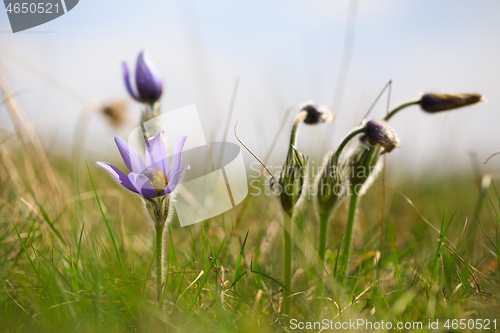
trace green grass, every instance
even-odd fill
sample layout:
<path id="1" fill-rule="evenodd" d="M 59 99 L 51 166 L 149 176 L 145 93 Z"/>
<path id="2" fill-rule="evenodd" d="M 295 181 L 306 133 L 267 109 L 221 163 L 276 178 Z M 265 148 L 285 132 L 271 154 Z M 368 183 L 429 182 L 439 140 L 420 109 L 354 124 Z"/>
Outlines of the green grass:
<path id="1" fill-rule="evenodd" d="M 4 145 L 0 157 L 0 331 L 5 332 L 172 332 L 272 332 L 290 330 L 290 319 L 281 315 L 283 258 L 282 227 L 283 219 L 279 202 L 263 195 L 253 197 L 237 229 L 234 225 L 242 205 L 220 216 L 182 229 L 176 220 L 169 226 L 166 240 L 167 276 L 159 307 L 156 300 L 154 260 L 154 228 L 147 222 L 146 213 L 139 199 L 113 183 L 102 170 L 80 160 L 76 167 L 63 159 L 53 159 L 50 166 L 57 177 L 60 193 L 53 193 L 44 176 L 45 168 L 37 168 L 30 151 Z M 348 200 L 344 201 L 329 226 L 325 264 L 324 285 L 326 297 L 323 302 L 316 302 L 319 221 L 310 200 L 297 210 L 300 217 L 294 227 L 292 306 L 291 317 L 301 321 L 313 321 L 314 304 L 324 304 L 319 317 L 340 321 L 367 319 L 371 321 L 400 322 L 422 321 L 425 328 L 429 320 L 464 319 L 500 319 L 499 295 L 499 199 L 492 187 L 481 211 L 475 212 L 480 191 L 470 176 L 458 174 L 427 181 L 423 178 L 409 182 L 390 182 L 386 194 L 384 248 L 380 250 L 382 186 L 378 181 L 360 200 L 353 234 L 351 259 L 345 276 L 335 276 L 347 213 Z M 342 288 L 337 278 L 345 280 Z"/>

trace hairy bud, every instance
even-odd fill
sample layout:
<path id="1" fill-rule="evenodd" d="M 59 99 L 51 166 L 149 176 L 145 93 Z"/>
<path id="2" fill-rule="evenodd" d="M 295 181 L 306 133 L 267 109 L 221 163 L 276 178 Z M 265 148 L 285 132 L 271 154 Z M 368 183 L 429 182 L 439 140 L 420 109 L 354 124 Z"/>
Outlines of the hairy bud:
<path id="1" fill-rule="evenodd" d="M 450 110 L 466 106 L 472 105 L 485 100 L 484 96 L 481 94 L 471 94 L 467 93 L 459 94 L 430 93 L 428 94 L 424 94 L 420 100 L 419 103 L 422 109 L 427 112 L 432 113 Z"/>

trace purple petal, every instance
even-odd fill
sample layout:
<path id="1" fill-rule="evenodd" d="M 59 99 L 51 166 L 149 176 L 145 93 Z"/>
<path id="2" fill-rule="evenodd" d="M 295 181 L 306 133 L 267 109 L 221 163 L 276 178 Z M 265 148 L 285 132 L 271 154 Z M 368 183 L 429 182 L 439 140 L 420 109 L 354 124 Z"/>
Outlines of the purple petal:
<path id="1" fill-rule="evenodd" d="M 146 150 L 146 165 L 151 166 L 157 162 L 162 162 L 162 171 L 166 174 L 165 166 L 168 165 L 168 155 L 164 144 L 162 138 L 162 134 L 164 134 L 164 131 L 162 131 L 152 138 L 148 140 Z"/>
<path id="2" fill-rule="evenodd" d="M 135 186 L 130 180 L 126 174 L 124 173 L 119 169 L 112 165 L 108 163 L 101 162 L 97 162 L 96 164 L 104 169 L 118 182 L 124 186 L 128 189 L 136 193 L 138 193 Z"/>
<path id="3" fill-rule="evenodd" d="M 137 88 L 140 98 L 144 101 L 154 102 L 158 100 L 161 96 L 163 88 L 162 80 L 158 70 L 155 66 L 149 59 L 145 50 L 139 54 L 137 61 L 136 68 L 136 84 Z"/>
<path id="4" fill-rule="evenodd" d="M 189 166 L 187 163 L 186 165 L 181 168 L 181 169 L 177 171 L 171 179 L 168 179 L 168 185 L 164 192 L 160 195 L 166 195 L 174 191 L 182 177 L 185 169 L 189 167 Z"/>
<path id="5" fill-rule="evenodd" d="M 131 97 L 140 102 L 142 102 L 142 101 L 135 92 L 134 92 L 130 83 L 130 77 L 128 67 L 126 63 L 127 62 L 122 62 L 123 75 L 125 83 L 126 88 Z"/>
<path id="6" fill-rule="evenodd" d="M 169 179 L 174 175 L 176 174 L 179 169 L 181 164 L 182 150 L 186 140 L 187 136 L 182 136 L 177 142 L 175 148 L 174 155 L 172 159 L 172 162 L 169 168 L 167 176 L 167 179 Z"/>
<path id="7" fill-rule="evenodd" d="M 119 137 L 115 137 L 115 141 L 122 157 L 126 165 L 131 172 L 138 173 L 143 172 L 146 167 L 144 163 L 136 151 L 123 140 Z"/>
<path id="8" fill-rule="evenodd" d="M 128 176 L 129 180 L 134 184 L 137 191 L 139 193 L 145 197 L 152 198 L 156 197 L 158 196 L 153 186 L 150 182 L 145 175 L 133 173 L 130 173 Z"/>

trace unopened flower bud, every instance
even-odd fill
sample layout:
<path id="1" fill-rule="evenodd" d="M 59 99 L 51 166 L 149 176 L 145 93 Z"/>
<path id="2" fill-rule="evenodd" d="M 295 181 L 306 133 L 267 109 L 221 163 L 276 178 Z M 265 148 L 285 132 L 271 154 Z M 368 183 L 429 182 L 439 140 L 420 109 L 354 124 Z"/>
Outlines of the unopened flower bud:
<path id="1" fill-rule="evenodd" d="M 128 66 L 124 61 L 123 64 L 123 72 L 125 84 L 128 92 L 134 99 L 140 102 L 153 104 L 160 99 L 163 89 L 163 85 L 161 77 L 155 65 L 150 61 L 145 50 L 139 54 L 136 65 L 135 77 L 137 93 L 133 90 L 130 82 Z"/>
<path id="2" fill-rule="evenodd" d="M 308 112 L 304 120 L 304 123 L 311 125 L 319 124 L 328 122 L 332 121 L 336 121 L 336 118 L 331 110 L 328 109 L 326 105 L 319 105 L 312 102 L 308 102 L 300 106 L 301 111 Z"/>
<path id="3" fill-rule="evenodd" d="M 459 94 L 430 93 L 428 93 L 430 94 L 424 94 L 420 100 L 419 103 L 422 109 L 427 112 L 432 113 L 444 111 L 459 108 L 461 107 L 475 104 L 481 101 L 485 101 L 483 94 L 468 94 L 470 93 Z"/>
<path id="4" fill-rule="evenodd" d="M 271 187 L 279 197 L 282 207 L 287 214 L 292 215 L 295 206 L 300 198 L 306 179 L 305 181 L 306 174 L 305 167 L 308 158 L 303 154 L 298 152 L 294 147 L 290 147 L 289 153 L 286 160 L 277 182 L 271 182 Z"/>
<path id="5" fill-rule="evenodd" d="M 361 138 L 358 146 L 348 159 L 351 186 L 355 190 L 363 192 L 369 187 L 376 176 L 380 167 L 380 155 L 392 151 L 395 147 L 399 146 L 399 139 L 393 129 L 385 121 L 377 120 L 370 120 L 364 125 L 365 133 Z"/>
<path id="6" fill-rule="evenodd" d="M 341 199 L 345 197 L 347 193 L 346 188 L 346 179 L 344 169 L 338 166 L 332 152 L 326 156 L 325 162 L 321 170 L 318 174 L 315 182 L 317 186 L 317 202 L 320 213 L 329 216 L 338 205 Z"/>
<path id="7" fill-rule="evenodd" d="M 381 145 L 384 149 L 383 153 L 387 153 L 391 152 L 394 148 L 399 146 L 399 139 L 395 132 L 392 128 L 387 122 L 380 120 L 369 120 L 366 125 L 366 139 L 370 145 Z"/>

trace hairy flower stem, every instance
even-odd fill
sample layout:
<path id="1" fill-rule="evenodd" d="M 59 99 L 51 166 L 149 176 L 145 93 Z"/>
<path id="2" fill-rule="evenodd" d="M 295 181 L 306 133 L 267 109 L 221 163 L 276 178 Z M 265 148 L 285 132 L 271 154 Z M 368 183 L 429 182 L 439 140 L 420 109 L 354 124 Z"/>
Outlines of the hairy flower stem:
<path id="1" fill-rule="evenodd" d="M 324 278 L 324 265 L 326 250 L 328 230 L 328 223 L 332 214 L 333 206 L 331 209 L 326 211 L 322 209 L 319 209 L 320 224 L 318 254 L 319 260 L 319 264 L 317 273 L 319 278 L 316 291 L 317 302 L 315 310 L 315 315 L 319 318 L 321 311 L 322 304 L 321 299 L 323 295 L 324 285 L 323 276 Z M 334 154 L 333 154 L 329 163 L 338 169 L 334 171 L 339 173 L 338 166 L 339 159 L 343 150 L 349 142 L 351 140 L 359 134 L 364 133 L 367 127 L 362 127 L 354 130 L 345 137 Z"/>
<path id="2" fill-rule="evenodd" d="M 356 190 L 351 194 L 349 205 L 348 216 L 346 225 L 346 229 L 344 237 L 343 246 L 343 251 L 340 259 L 342 264 L 340 272 L 339 273 L 341 283 L 346 273 L 349 261 L 350 253 L 350 248 L 353 231 L 353 229 L 356 213 L 357 206 L 359 195 Z"/>
<path id="3" fill-rule="evenodd" d="M 330 214 L 326 213 L 320 213 L 320 225 L 319 242 L 318 255 L 321 263 L 323 264 L 324 262 L 326 250 L 327 235 L 328 227 L 328 223 L 330 218 Z"/>
<path id="4" fill-rule="evenodd" d="M 307 112 L 305 111 L 301 111 L 296 117 L 292 128 L 290 140 L 290 146 L 292 146 L 296 149 L 298 135 L 300 126 L 307 116 Z"/>
<path id="5" fill-rule="evenodd" d="M 159 225 L 158 224 L 155 226 L 156 232 L 156 253 L 157 275 L 157 301 L 159 301 L 162 293 L 162 289 L 164 278 L 165 273 L 164 264 L 165 263 L 164 256 L 164 234 L 165 224 Z"/>
<path id="6" fill-rule="evenodd" d="M 290 317 L 291 307 L 291 293 L 290 291 L 292 287 L 291 285 L 292 273 L 292 221 L 293 209 L 291 212 L 287 212 L 284 215 L 284 287 L 283 294 L 282 313 Z"/>
<path id="7" fill-rule="evenodd" d="M 148 139 L 148 137 L 144 124 L 149 121 L 155 118 L 156 117 L 160 116 L 160 104 L 158 103 L 147 103 L 141 114 L 141 120 L 140 120 L 142 132 L 144 139 L 145 143 L 147 143 Z M 155 128 L 151 129 L 151 126 L 153 126 L 157 124 L 153 124 L 151 123 L 148 125 L 150 132 L 158 133 L 161 129 L 161 125 L 159 128 Z"/>
<path id="8" fill-rule="evenodd" d="M 282 313 L 290 317 L 291 305 L 291 300 L 290 296 L 292 273 L 292 221 L 294 206 L 297 200 L 292 200 L 292 205 L 284 205 L 282 200 L 282 204 L 285 211 L 284 218 L 284 232 L 283 236 L 284 242 L 284 286 L 286 287 L 283 291 Z M 298 136 L 299 128 L 307 116 L 307 111 L 301 111 L 296 117 L 292 128 L 288 153 L 287 157 L 287 161 L 294 161 L 297 156 L 296 148 Z M 300 186 L 295 181 L 292 187 L 294 187 L 292 196 L 294 196 L 298 193 L 300 193 L 296 186 Z"/>
<path id="9" fill-rule="evenodd" d="M 351 139 L 355 137 L 357 135 L 365 132 L 366 128 L 367 127 L 363 127 L 354 130 L 350 133 L 347 136 L 341 143 L 335 153 L 332 157 L 333 161 L 334 161 L 333 165 L 338 166 L 338 161 L 342 152 L 342 151 Z"/>
<path id="10" fill-rule="evenodd" d="M 324 212 L 320 212 L 319 215 L 320 221 L 319 242 L 318 253 L 319 259 L 318 276 L 318 280 L 316 292 L 317 302 L 315 309 L 315 317 L 319 318 L 321 314 L 322 302 L 321 298 L 323 295 L 323 291 L 324 279 L 323 281 L 324 273 L 324 265 L 326 249 L 327 237 L 328 227 L 328 223 L 330 219 L 330 213 Z"/>
<path id="11" fill-rule="evenodd" d="M 398 112 L 403 109 L 410 106 L 419 104 L 420 102 L 420 100 L 412 100 L 401 104 L 389 112 L 384 119 L 386 122 Z"/>

